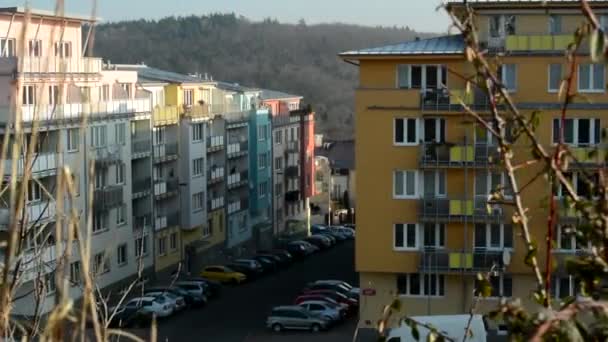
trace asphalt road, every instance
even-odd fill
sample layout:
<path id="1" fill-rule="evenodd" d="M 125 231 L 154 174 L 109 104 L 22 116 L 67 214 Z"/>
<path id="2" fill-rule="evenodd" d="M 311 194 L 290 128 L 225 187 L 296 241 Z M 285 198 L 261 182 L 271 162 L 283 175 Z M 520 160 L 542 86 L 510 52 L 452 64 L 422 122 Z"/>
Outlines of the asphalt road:
<path id="1" fill-rule="evenodd" d="M 313 336 L 308 332 L 287 332 L 276 334 L 265 328 L 265 319 L 273 306 L 292 304 L 296 296 L 307 282 L 319 279 L 342 279 L 354 285 L 358 284 L 358 278 L 354 270 L 354 243 L 350 241 L 296 263 L 287 269 L 239 286 L 224 288 L 220 298 L 213 300 L 204 308 L 188 310 L 158 323 L 158 341 L 218 341 L 222 342 L 287 341 L 291 342 L 304 341 L 351 341 L 356 325 L 356 316 L 329 331 Z M 143 337 L 149 337 L 148 331 L 133 331 Z"/>

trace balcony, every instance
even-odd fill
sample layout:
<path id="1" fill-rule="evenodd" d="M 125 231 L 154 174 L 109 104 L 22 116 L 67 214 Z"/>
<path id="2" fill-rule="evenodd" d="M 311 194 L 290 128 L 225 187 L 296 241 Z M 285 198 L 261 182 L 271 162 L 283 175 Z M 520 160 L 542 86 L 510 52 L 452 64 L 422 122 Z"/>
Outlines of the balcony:
<path id="1" fill-rule="evenodd" d="M 241 200 L 236 201 L 232 202 L 229 202 L 227 208 L 228 215 L 243 211 L 248 209 L 248 201 L 247 199 L 243 199 Z"/>
<path id="2" fill-rule="evenodd" d="M 289 166 L 285 168 L 285 177 L 288 178 L 298 178 L 299 176 L 299 167 L 297 166 Z"/>
<path id="3" fill-rule="evenodd" d="M 419 199 L 418 214 L 420 222 L 442 222 L 446 223 L 457 222 L 464 222 L 499 223 L 504 222 L 505 216 L 501 207 L 497 206 L 488 211 L 487 204 L 487 197 L 480 198 L 473 200 L 438 198 L 423 198 Z"/>
<path id="4" fill-rule="evenodd" d="M 231 174 L 227 176 L 227 183 L 228 189 L 233 189 L 246 185 L 248 182 L 248 173 L 245 171 L 243 172 Z"/>
<path id="5" fill-rule="evenodd" d="M 245 156 L 248 154 L 248 143 L 246 142 L 242 142 L 238 143 L 232 143 L 227 146 L 227 158 L 232 159 Z"/>
<path id="6" fill-rule="evenodd" d="M 55 202 L 49 201 L 39 201 L 37 202 L 31 202 L 27 204 L 25 208 L 28 221 L 30 224 L 34 223 L 38 224 L 43 223 L 49 221 L 54 221 L 56 216 L 56 206 Z"/>
<path id="7" fill-rule="evenodd" d="M 97 147 L 91 147 L 91 153 L 90 158 L 94 159 L 97 167 L 106 167 L 110 165 L 117 164 L 122 162 L 122 145 L 110 145 L 109 146 Z"/>
<path id="8" fill-rule="evenodd" d="M 69 73 L 78 74 L 99 74 L 102 69 L 102 58 L 86 57 L 76 57 L 64 58 L 52 56 L 45 56 L 43 57 L 4 57 L 0 58 L 0 71 L 5 72 L 10 72 L 17 71 L 17 68 L 22 68 L 18 73 L 53 74 L 65 74 Z"/>
<path id="9" fill-rule="evenodd" d="M 474 248 L 472 251 L 462 251 L 439 249 L 426 249 L 420 252 L 419 271 L 423 273 L 457 273 L 476 274 L 480 272 L 489 272 L 494 267 L 494 271 L 503 271 L 507 268 L 503 261 L 504 252 L 511 253 L 511 249 L 499 250 L 491 250 Z"/>
<path id="10" fill-rule="evenodd" d="M 207 139 L 207 152 L 210 153 L 220 151 L 225 148 L 224 147 L 224 136 L 212 136 Z"/>
<path id="11" fill-rule="evenodd" d="M 38 154 L 33 154 L 31 160 L 31 166 L 30 170 L 33 177 L 41 177 L 55 175 L 57 168 L 58 155 L 54 153 L 40 153 Z M 24 171 L 27 169 L 26 160 L 25 156 L 17 160 L 17 173 L 18 177 L 22 177 L 24 175 Z M 5 160 L 5 174 L 12 174 L 12 159 Z"/>
<path id="12" fill-rule="evenodd" d="M 179 189 L 178 190 L 179 184 L 176 178 L 165 180 L 157 180 L 154 185 L 154 194 L 157 199 L 162 199 L 168 197 L 173 196 L 177 194 Z"/>
<path id="13" fill-rule="evenodd" d="M 224 198 L 223 196 L 221 197 L 215 198 L 208 201 L 208 211 L 211 211 L 219 209 L 223 207 L 224 207 Z"/>
<path id="14" fill-rule="evenodd" d="M 606 151 L 608 150 L 608 146 L 602 145 L 595 147 L 570 147 L 569 150 L 572 155 L 572 160 L 570 164 L 570 168 L 581 169 L 595 169 L 602 168 L 608 166 L 606 161 L 607 161 L 608 154 Z"/>
<path id="15" fill-rule="evenodd" d="M 132 191 L 132 195 L 133 199 L 144 198 L 142 197 L 148 196 L 151 192 L 152 188 L 151 183 L 151 177 L 146 177 L 144 178 L 137 178 L 133 179 Z"/>
<path id="16" fill-rule="evenodd" d="M 178 159 L 178 143 L 177 142 L 173 143 L 168 143 L 155 145 L 153 146 L 154 156 L 154 162 L 159 163 L 171 161 Z"/>
<path id="17" fill-rule="evenodd" d="M 553 249 L 553 259 L 554 263 L 555 273 L 563 275 L 568 275 L 572 273 L 567 271 L 569 261 L 571 261 L 589 256 L 591 256 L 590 250 L 580 249 Z"/>
<path id="18" fill-rule="evenodd" d="M 298 190 L 292 190 L 294 191 L 289 191 L 285 193 L 285 201 L 289 203 L 296 202 L 300 200 L 300 191 Z"/>
<path id="19" fill-rule="evenodd" d="M 143 139 L 139 138 L 141 139 L 133 139 L 131 140 L 132 152 L 132 159 L 144 158 L 149 156 L 151 153 L 151 140 L 149 139 Z"/>
<path id="20" fill-rule="evenodd" d="M 177 124 L 179 120 L 180 108 L 177 106 L 173 106 L 167 105 L 165 106 L 156 106 L 153 110 L 153 125 L 155 126 L 172 125 Z"/>
<path id="21" fill-rule="evenodd" d="M 366 109 L 373 110 L 414 110 L 420 108 L 420 89 L 399 89 L 395 88 L 371 89 L 360 88 L 356 90 L 356 97 L 359 103 L 367 103 L 372 104 Z"/>
<path id="22" fill-rule="evenodd" d="M 211 185 L 219 183 L 224 179 L 225 175 L 225 171 L 224 167 L 217 167 L 208 172 L 207 179 L 207 185 Z"/>
<path id="23" fill-rule="evenodd" d="M 152 223 L 152 215 L 149 213 L 144 215 L 134 216 L 133 219 L 134 230 L 147 232 L 151 231 Z"/>
<path id="24" fill-rule="evenodd" d="M 90 119 L 95 120 L 105 119 L 109 116 L 116 115 L 130 115 L 138 113 L 149 113 L 151 109 L 150 98 L 137 98 L 135 99 L 129 99 L 90 103 L 80 103 L 51 105 L 47 104 L 25 105 L 21 105 L 22 117 L 22 121 L 29 123 L 33 121 L 68 120 L 80 120 L 84 114 L 89 115 Z M 0 109 L 0 120 L 6 121 L 16 114 L 13 111 L 6 107 Z"/>
<path id="25" fill-rule="evenodd" d="M 500 160 L 500 154 L 496 146 L 485 144 L 455 144 L 447 142 L 448 143 L 423 143 L 420 148 L 420 168 L 461 168 L 465 167 L 486 168 L 497 166 Z"/>
<path id="26" fill-rule="evenodd" d="M 55 269 L 56 259 L 56 245 L 47 245 L 37 250 L 33 249 L 22 252 L 21 267 L 22 273 L 20 277 L 20 281 L 27 282 L 32 281 L 38 277 L 40 277 L 40 272 L 46 274 Z M 67 244 L 63 243 L 59 250 L 64 250 Z"/>
<path id="27" fill-rule="evenodd" d="M 184 109 L 183 114 L 185 117 L 189 117 L 195 119 L 202 118 L 206 118 L 210 116 L 210 105 L 208 104 L 199 104 L 195 105 L 184 105 Z"/>
<path id="28" fill-rule="evenodd" d="M 93 206 L 95 211 L 99 212 L 102 211 L 106 211 L 113 208 L 121 206 L 123 203 L 123 196 L 124 190 L 122 185 L 114 185 L 112 186 L 107 186 L 101 189 L 96 189 L 94 192 L 94 201 Z"/>
<path id="29" fill-rule="evenodd" d="M 565 51 L 570 43 L 574 43 L 572 34 L 553 35 L 549 34 L 530 34 L 528 35 L 508 35 L 503 41 L 504 46 L 498 45 L 498 41 L 496 41 L 495 48 L 499 50 L 503 49 L 510 52 L 533 52 L 556 51 Z"/>
<path id="30" fill-rule="evenodd" d="M 580 223 L 582 220 L 581 214 L 577 213 L 575 206 L 569 205 L 565 199 L 561 199 L 557 198 L 558 214 L 558 219 L 560 223 L 565 224 L 575 224 Z"/>
<path id="31" fill-rule="evenodd" d="M 450 90 L 444 89 L 428 89 L 420 93 L 420 109 L 424 112 L 430 113 L 433 112 L 463 112 L 464 110 L 460 101 L 461 101 L 471 109 L 477 111 L 490 111 L 490 103 L 485 93 L 479 89 L 469 93 L 462 89 L 454 89 Z M 500 105 L 496 106 L 500 109 L 504 109 L 504 105 Z"/>
<path id="32" fill-rule="evenodd" d="M 286 145 L 286 152 L 298 152 L 299 150 L 299 141 L 288 141 Z"/>
<path id="33" fill-rule="evenodd" d="M 179 224 L 179 216 L 178 212 L 173 212 L 166 214 L 157 216 L 155 220 L 155 229 L 158 230 L 164 229 L 170 227 L 178 226 Z"/>

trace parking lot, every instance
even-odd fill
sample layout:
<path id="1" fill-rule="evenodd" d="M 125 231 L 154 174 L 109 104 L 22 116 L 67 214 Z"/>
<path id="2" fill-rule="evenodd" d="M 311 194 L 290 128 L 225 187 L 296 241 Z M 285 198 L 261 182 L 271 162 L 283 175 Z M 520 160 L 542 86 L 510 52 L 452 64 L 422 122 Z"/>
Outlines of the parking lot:
<path id="1" fill-rule="evenodd" d="M 224 286 L 220 298 L 213 300 L 204 308 L 189 310 L 171 317 L 159 323 L 158 336 L 159 341 L 267 341 L 310 341 L 313 337 L 315 341 L 352 341 L 357 319 L 353 317 L 328 331 L 312 336 L 310 332 L 285 332 L 276 334 L 266 329 L 265 319 L 273 306 L 292 304 L 297 295 L 307 282 L 319 279 L 340 279 L 357 286 L 358 278 L 354 270 L 354 241 L 346 241 L 329 250 L 318 253 L 279 272 L 239 286 Z M 148 337 L 149 332 L 145 330 L 133 331 L 143 337 Z"/>

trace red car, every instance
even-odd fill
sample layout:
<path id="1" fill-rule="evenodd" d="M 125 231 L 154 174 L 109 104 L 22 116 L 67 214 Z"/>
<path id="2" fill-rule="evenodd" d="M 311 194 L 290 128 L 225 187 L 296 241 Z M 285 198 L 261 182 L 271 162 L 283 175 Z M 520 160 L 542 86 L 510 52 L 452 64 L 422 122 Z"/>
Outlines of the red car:
<path id="1" fill-rule="evenodd" d="M 348 305 L 350 308 L 355 309 L 358 305 L 358 301 L 352 298 L 350 298 L 339 292 L 331 290 L 306 290 L 302 293 L 305 295 L 319 295 L 323 296 L 328 297 L 339 303 Z"/>

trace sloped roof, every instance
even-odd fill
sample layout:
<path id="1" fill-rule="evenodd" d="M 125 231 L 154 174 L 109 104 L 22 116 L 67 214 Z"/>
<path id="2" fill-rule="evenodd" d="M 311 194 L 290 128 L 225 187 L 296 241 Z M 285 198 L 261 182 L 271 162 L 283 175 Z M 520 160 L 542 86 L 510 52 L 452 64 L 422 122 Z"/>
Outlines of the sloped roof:
<path id="1" fill-rule="evenodd" d="M 315 156 L 323 156 L 329 159 L 331 167 L 335 169 L 344 169 L 353 170 L 355 167 L 355 148 L 353 139 L 344 141 L 325 142 L 322 147 L 315 148 Z"/>
<path id="2" fill-rule="evenodd" d="M 290 99 L 297 98 L 301 99 L 303 96 L 298 95 L 294 95 L 278 91 L 266 89 L 262 89 L 261 96 L 262 100 L 273 100 Z"/>
<path id="3" fill-rule="evenodd" d="M 218 88 L 237 92 L 250 92 L 261 91 L 259 90 L 261 89 L 242 86 L 241 85 L 237 83 L 233 83 L 222 81 L 214 81 L 214 82 Z"/>
<path id="4" fill-rule="evenodd" d="M 426 39 L 422 39 L 374 48 L 369 48 L 358 50 L 354 50 L 341 53 L 340 56 L 344 57 L 355 56 L 367 56 L 400 55 L 420 55 L 439 54 L 443 55 L 448 54 L 462 54 L 464 50 L 464 41 L 462 35 L 449 35 L 445 36 L 437 37 Z"/>
<path id="5" fill-rule="evenodd" d="M 100 21 L 102 18 L 83 15 L 65 13 L 61 14 L 56 12 L 52 10 L 46 10 L 33 8 L 29 8 L 30 14 L 35 17 L 45 17 L 59 19 L 64 19 L 82 22 L 91 22 Z M 28 10 L 28 8 L 21 6 L 15 6 L 11 7 L 0 7 L 0 13 L 21 14 L 25 14 Z"/>
<path id="6" fill-rule="evenodd" d="M 137 71 L 138 75 L 138 80 L 142 83 L 156 83 L 161 82 L 186 84 L 188 83 L 192 84 L 193 83 L 205 83 L 206 81 L 194 77 L 173 72 L 159 69 L 151 67 L 144 65 L 116 65 L 118 70 L 128 70 Z"/>

